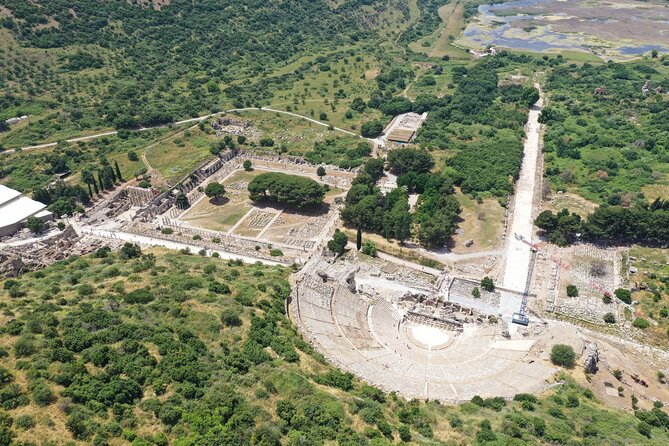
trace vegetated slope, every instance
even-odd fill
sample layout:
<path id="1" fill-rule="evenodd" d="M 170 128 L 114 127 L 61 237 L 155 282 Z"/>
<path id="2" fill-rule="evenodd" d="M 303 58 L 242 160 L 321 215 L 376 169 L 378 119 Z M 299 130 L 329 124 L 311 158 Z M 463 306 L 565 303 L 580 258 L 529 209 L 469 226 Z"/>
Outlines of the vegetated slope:
<path id="1" fill-rule="evenodd" d="M 546 173 L 554 190 L 573 190 L 588 199 L 601 203 L 631 205 L 636 199 L 645 203 L 644 197 L 638 195 L 644 185 L 669 182 L 666 166 L 669 161 L 669 111 L 666 93 L 669 88 L 666 61 L 647 60 L 630 64 L 574 65 L 556 67 L 551 72 L 546 87 L 549 94 L 549 106 L 542 115 L 542 121 L 548 124 L 545 137 L 545 155 Z M 648 78 L 651 90 L 645 97 L 641 89 Z M 656 94 L 657 86 L 662 90 Z"/>
<path id="2" fill-rule="evenodd" d="M 130 244 L 117 254 L 103 249 L 93 256 L 73 257 L 42 270 L 2 282 L 2 323 L 0 334 L 0 445 L 8 445 L 13 437 L 16 444 L 55 444 L 212 445 L 383 445 L 405 441 L 417 444 L 528 444 L 667 444 L 666 429 L 650 428 L 650 440 L 637 432 L 638 421 L 631 415 L 605 409 L 589 393 L 568 381 L 543 400 L 521 394 L 514 403 L 498 399 L 479 399 L 453 408 L 434 402 L 409 401 L 373 388 L 332 367 L 303 341 L 284 314 L 284 299 L 288 297 L 287 269 L 229 262 L 197 256 L 159 252 L 142 253 Z"/>
<path id="3" fill-rule="evenodd" d="M 56 133 L 63 127 L 88 128 L 104 125 L 122 128 L 157 124 L 220 109 L 222 105 L 249 106 L 267 102 L 276 86 L 285 87 L 310 65 L 297 67 L 293 72 L 272 78 L 267 78 L 275 69 L 308 53 L 324 54 L 376 38 L 375 27 L 385 26 L 370 19 L 385 9 L 404 4 L 405 0 L 352 0 L 334 9 L 324 0 L 309 1 L 215 0 L 173 0 L 158 10 L 123 1 L 70 0 L 29 1 L 0 1 L 3 45 L 0 87 L 5 94 L 1 102 L 4 119 L 21 114 L 49 115 L 32 134 L 26 129 L 22 130 L 30 140 Z M 49 110 L 62 108 L 63 113 L 47 114 Z"/>

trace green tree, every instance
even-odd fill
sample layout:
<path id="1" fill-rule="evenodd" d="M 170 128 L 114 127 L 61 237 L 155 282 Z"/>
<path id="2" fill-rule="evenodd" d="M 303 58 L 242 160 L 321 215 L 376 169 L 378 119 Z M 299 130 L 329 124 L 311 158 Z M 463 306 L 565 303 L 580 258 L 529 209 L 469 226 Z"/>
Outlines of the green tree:
<path id="1" fill-rule="evenodd" d="M 572 284 L 569 285 L 568 284 L 566 290 L 567 296 L 572 298 L 574 297 L 578 297 L 579 293 L 579 292 L 576 286 Z"/>
<path id="2" fill-rule="evenodd" d="M 98 187 L 95 180 L 94 172 L 91 166 L 85 166 L 81 172 L 81 177 L 83 182 L 88 185 L 89 191 L 89 195 L 93 196 L 92 195 L 91 186 L 93 186 L 96 194 L 98 194 Z"/>
<path id="3" fill-rule="evenodd" d="M 434 160 L 430 154 L 430 153 L 425 150 L 412 148 L 404 148 L 400 149 L 396 149 L 389 152 L 387 160 L 392 172 L 398 175 L 404 174 L 408 172 L 413 172 L 418 174 L 428 172 L 431 170 L 434 165 Z"/>
<path id="4" fill-rule="evenodd" d="M 253 170 L 252 167 L 252 162 L 249 160 L 245 160 L 243 163 L 243 167 L 245 171 L 249 171 Z"/>
<path id="5" fill-rule="evenodd" d="M 213 181 L 208 183 L 205 189 L 205 195 L 210 198 L 218 200 L 224 196 L 226 192 L 224 185 L 217 182 Z"/>
<path id="6" fill-rule="evenodd" d="M 627 304 L 631 304 L 632 302 L 632 295 L 631 291 L 626 289 L 621 288 L 617 288 L 614 292 L 615 297 L 621 301 Z"/>
<path id="7" fill-rule="evenodd" d="M 480 291 L 478 287 L 474 287 L 471 293 L 474 298 L 480 298 Z"/>
<path id="8" fill-rule="evenodd" d="M 362 230 L 359 226 L 357 229 L 356 236 L 356 248 L 359 252 L 362 247 Z"/>
<path id="9" fill-rule="evenodd" d="M 139 258 L 141 255 L 141 249 L 139 245 L 126 242 L 121 249 L 120 253 L 120 257 L 127 260 L 128 259 Z"/>
<path id="10" fill-rule="evenodd" d="M 571 368 L 575 365 L 575 361 L 576 355 L 573 349 L 570 345 L 560 344 L 556 344 L 551 348 L 550 358 L 553 364 L 567 368 Z"/>
<path id="11" fill-rule="evenodd" d="M 338 255 L 342 255 L 344 251 L 348 242 L 348 238 L 345 233 L 342 232 L 338 229 L 336 229 L 332 239 L 327 244 L 329 250 L 333 252 Z"/>
<path id="12" fill-rule="evenodd" d="M 42 232 L 45 226 L 45 223 L 40 219 L 36 217 L 29 217 L 26 221 L 25 226 L 29 229 L 34 233 L 37 234 Z"/>
<path id="13" fill-rule="evenodd" d="M 495 288 L 494 281 L 493 283 L 493 279 L 487 276 L 482 279 L 481 280 L 480 285 L 483 290 L 490 292 L 494 292 Z"/>
<path id="14" fill-rule="evenodd" d="M 278 204 L 296 207 L 300 209 L 320 205 L 325 195 L 323 187 L 316 181 L 309 178 L 281 173 L 272 172 L 262 174 L 254 177 L 248 185 L 248 189 L 251 200 L 255 202 L 266 200 L 272 201 Z"/>
<path id="15" fill-rule="evenodd" d="M 373 182 L 377 182 L 384 174 L 384 161 L 377 158 L 373 158 L 368 160 L 365 164 L 363 168 L 363 172 L 369 175 Z"/>
<path id="16" fill-rule="evenodd" d="M 183 209 L 187 208 L 190 204 L 187 195 L 182 192 L 180 192 L 176 194 L 175 204 L 178 208 Z"/>
<path id="17" fill-rule="evenodd" d="M 317 173 L 317 176 L 321 177 L 321 178 L 326 175 L 326 172 L 324 167 L 322 166 L 318 166 L 316 173 Z"/>
<path id="18" fill-rule="evenodd" d="M 122 179 L 121 171 L 117 160 L 115 160 L 114 163 L 115 173 L 118 181 L 121 181 Z"/>
<path id="19" fill-rule="evenodd" d="M 384 127 L 382 123 L 378 121 L 369 121 L 362 124 L 361 129 L 361 135 L 366 138 L 375 138 L 381 135 L 383 131 Z"/>

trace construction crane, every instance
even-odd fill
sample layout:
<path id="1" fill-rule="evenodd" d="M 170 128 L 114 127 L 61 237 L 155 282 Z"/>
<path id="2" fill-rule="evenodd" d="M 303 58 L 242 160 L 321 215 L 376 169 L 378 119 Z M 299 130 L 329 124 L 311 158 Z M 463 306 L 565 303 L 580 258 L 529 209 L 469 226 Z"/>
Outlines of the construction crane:
<path id="1" fill-rule="evenodd" d="M 536 246 L 527 241 L 523 237 L 516 234 L 516 238 L 531 246 L 531 253 L 530 262 L 528 266 L 528 274 L 526 280 L 525 288 L 522 296 L 520 308 L 518 312 L 512 315 L 512 322 L 519 325 L 528 326 L 529 322 L 529 319 L 526 314 L 529 297 L 529 292 L 533 268 L 535 263 L 537 250 Z"/>
<path id="2" fill-rule="evenodd" d="M 523 236 L 517 233 L 514 233 L 514 237 L 518 240 L 524 243 L 530 247 L 532 251 L 533 252 L 537 252 L 539 248 L 536 244 L 534 244 L 529 241 Z"/>

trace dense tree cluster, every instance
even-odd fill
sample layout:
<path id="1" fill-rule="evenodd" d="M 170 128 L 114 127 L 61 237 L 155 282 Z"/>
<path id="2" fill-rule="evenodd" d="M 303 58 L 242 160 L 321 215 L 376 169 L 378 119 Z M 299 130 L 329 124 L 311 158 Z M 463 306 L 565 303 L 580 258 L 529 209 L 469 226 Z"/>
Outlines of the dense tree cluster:
<path id="1" fill-rule="evenodd" d="M 387 159 L 388 164 L 392 172 L 397 175 L 407 174 L 405 173 L 421 174 L 429 172 L 434 166 L 434 161 L 432 157 L 427 151 L 413 148 L 399 148 L 389 152 Z"/>
<path id="2" fill-rule="evenodd" d="M 397 149 L 389 152 L 388 163 L 392 171 L 403 174 L 398 178 L 398 188 L 385 195 L 375 185 L 383 174 L 383 161 L 376 159 L 369 160 L 353 182 L 346 198 L 346 205 L 341 214 L 343 221 L 350 226 L 381 234 L 388 239 L 403 241 L 412 238 L 412 231 L 423 246 L 430 247 L 441 247 L 447 244 L 457 227 L 455 220 L 460 211 L 460 206 L 453 195 L 454 190 L 452 181 L 440 174 L 433 174 L 428 171 L 435 164 L 429 153 L 419 149 Z M 421 194 L 415 212 L 411 215 L 408 200 L 408 192 Z"/>
<path id="3" fill-rule="evenodd" d="M 66 214 L 71 215 L 75 212 L 79 203 L 87 204 L 90 200 L 90 196 L 84 188 L 79 185 L 72 185 L 60 181 L 48 187 L 37 189 L 33 192 L 33 199 L 47 205 L 49 210 L 58 216 L 61 216 Z"/>
<path id="4" fill-rule="evenodd" d="M 347 138 L 334 138 L 316 142 L 313 150 L 306 154 L 306 159 L 313 164 L 326 164 L 337 165 L 342 168 L 354 168 L 363 164 L 366 159 L 370 156 L 371 150 L 370 144 L 366 141 L 358 141 Z"/>
<path id="5" fill-rule="evenodd" d="M 278 204 L 300 208 L 312 207 L 320 205 L 325 195 L 325 190 L 319 183 L 309 178 L 293 175 L 271 172 L 273 173 L 264 173 L 254 177 L 248 185 L 248 189 L 251 200 L 256 202 L 266 200 L 274 202 Z"/>
<path id="6" fill-rule="evenodd" d="M 571 213 L 565 209 L 556 214 L 549 211 L 542 212 L 535 220 L 535 224 L 547 234 L 551 242 L 564 246 L 574 242 L 577 234 L 581 234 L 584 238 L 602 242 L 631 242 L 649 245 L 666 245 L 669 241 L 669 210 L 655 206 L 637 206 L 629 208 L 605 205 L 598 208 L 583 220 L 578 215 Z"/>
<path id="7" fill-rule="evenodd" d="M 428 118 L 415 140 L 423 146 L 454 150 L 455 154 L 446 162 L 453 168 L 455 181 L 465 193 L 472 194 L 487 192 L 502 197 L 512 193 L 513 184 L 519 173 L 522 156 L 521 142 L 527 109 L 538 97 L 538 92 L 533 88 L 510 85 L 500 86 L 496 70 L 508 64 L 507 57 L 486 58 L 471 67 L 457 66 L 452 68 L 456 89 L 452 96 L 441 98 L 418 96 L 412 107 L 418 112 L 430 111 Z"/>

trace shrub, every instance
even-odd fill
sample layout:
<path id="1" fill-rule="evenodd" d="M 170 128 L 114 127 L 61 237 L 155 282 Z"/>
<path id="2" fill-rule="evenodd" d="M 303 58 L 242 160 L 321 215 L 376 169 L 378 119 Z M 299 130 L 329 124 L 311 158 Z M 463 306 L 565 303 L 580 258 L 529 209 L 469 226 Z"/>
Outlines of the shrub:
<path id="1" fill-rule="evenodd" d="M 317 375 L 314 379 L 317 383 L 334 387 L 339 388 L 345 391 L 350 391 L 353 387 L 353 375 L 347 372 L 343 372 L 333 369 L 323 374 Z"/>
<path id="2" fill-rule="evenodd" d="M 569 368 L 574 367 L 576 355 L 572 347 L 568 345 L 562 344 L 556 344 L 551 348 L 550 358 L 553 364 L 564 367 Z"/>
<path id="3" fill-rule="evenodd" d="M 80 285 L 77 289 L 77 294 L 81 297 L 90 296 L 94 294 L 95 290 L 91 285 L 87 284 L 82 284 L 84 285 Z"/>
<path id="4" fill-rule="evenodd" d="M 35 343 L 32 338 L 24 337 L 20 337 L 15 343 L 14 347 L 15 355 L 18 357 L 28 357 L 33 355 L 37 350 Z"/>
<path id="5" fill-rule="evenodd" d="M 401 442 L 410 442 L 412 437 L 411 434 L 409 426 L 405 424 L 403 424 L 399 426 L 398 431 L 400 438 Z"/>
<path id="6" fill-rule="evenodd" d="M 639 317 L 637 317 L 633 322 L 633 326 L 640 329 L 645 329 L 649 327 L 650 323 L 646 319 Z"/>
<path id="7" fill-rule="evenodd" d="M 221 316 L 221 321 L 225 326 L 230 327 L 236 327 L 242 325 L 242 321 L 239 315 L 238 311 L 230 308 L 227 308 L 222 311 Z"/>
<path id="8" fill-rule="evenodd" d="M 174 230 L 172 228 L 168 227 L 163 227 L 161 230 L 162 233 L 167 235 L 175 233 L 174 232 Z"/>
<path id="9" fill-rule="evenodd" d="M 376 257 L 377 255 L 377 249 L 374 243 L 370 241 L 366 241 L 363 245 L 361 251 L 364 254 L 368 255 L 372 257 Z"/>
<path id="10" fill-rule="evenodd" d="M 50 388 L 45 383 L 41 383 L 32 388 L 32 393 L 33 399 L 37 405 L 41 406 L 45 406 L 49 405 L 55 401 L 54 395 Z"/>
<path id="11" fill-rule="evenodd" d="M 25 414 L 27 415 L 21 415 L 15 418 L 14 423 L 16 427 L 23 430 L 27 430 L 30 429 L 36 425 L 35 421 L 32 416 Z"/>
<path id="12" fill-rule="evenodd" d="M 611 324 L 615 323 L 616 321 L 615 316 L 614 314 L 609 312 L 610 313 L 606 313 L 603 318 L 604 322 Z"/>
<path id="13" fill-rule="evenodd" d="M 617 299 L 618 299 L 625 303 L 630 304 L 632 303 L 632 298 L 631 291 L 621 288 L 617 288 L 614 293 Z"/>
<path id="14" fill-rule="evenodd" d="M 270 255 L 276 257 L 283 256 L 283 252 L 279 249 L 274 248 L 276 249 L 270 249 Z"/>
<path id="15" fill-rule="evenodd" d="M 538 403 L 538 399 L 535 395 L 527 393 L 519 393 L 514 396 L 513 400 L 516 401 L 528 401 L 532 403 Z"/>
<path id="16" fill-rule="evenodd" d="M 211 282 L 209 285 L 209 291 L 216 294 L 228 294 L 232 293 L 230 288 L 227 284 L 218 282 Z"/>
<path id="17" fill-rule="evenodd" d="M 143 288 L 135 290 L 128 293 L 124 296 L 124 301 L 131 304 L 140 303 L 138 304 L 143 304 L 151 302 L 154 298 L 154 294 L 150 290 L 149 288 Z"/>
<path id="18" fill-rule="evenodd" d="M 45 222 L 40 219 L 36 217 L 29 217 L 26 221 L 25 226 L 29 229 L 34 233 L 37 234 L 43 231 L 45 224 L 43 223 Z"/>
<path id="19" fill-rule="evenodd" d="M 637 425 L 637 429 L 640 434 L 648 438 L 651 438 L 652 430 L 652 429 L 651 425 L 644 421 L 640 421 Z"/>

